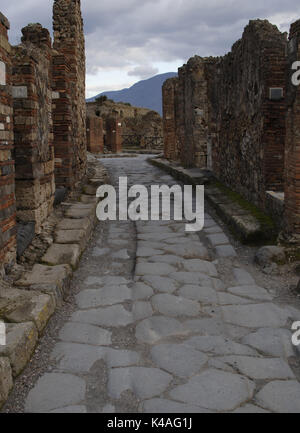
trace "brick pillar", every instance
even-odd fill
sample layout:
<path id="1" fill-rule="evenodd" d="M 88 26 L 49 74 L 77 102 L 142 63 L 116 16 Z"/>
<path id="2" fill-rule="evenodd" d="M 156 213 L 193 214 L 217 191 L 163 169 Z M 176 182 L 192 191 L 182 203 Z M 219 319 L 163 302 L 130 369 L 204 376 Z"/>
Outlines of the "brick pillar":
<path id="1" fill-rule="evenodd" d="M 86 136 L 86 113 L 85 90 L 85 44 L 80 0 L 55 0 L 53 7 L 53 19 L 54 41 L 53 48 L 60 54 L 64 54 L 70 67 L 69 76 L 70 82 L 72 123 L 71 124 L 71 140 L 72 146 L 71 150 L 74 160 L 72 163 L 72 177 L 76 182 L 82 179 L 86 172 L 86 153 L 87 149 Z M 69 164 L 66 157 L 65 163 Z"/>
<path id="2" fill-rule="evenodd" d="M 70 70 L 66 57 L 53 50 L 52 71 L 52 106 L 53 126 L 54 140 L 55 162 L 55 181 L 57 187 L 65 187 L 72 189 L 76 180 L 73 174 L 76 169 L 76 158 L 73 150 L 72 131 L 72 103 L 71 99 Z"/>
<path id="3" fill-rule="evenodd" d="M 8 21 L 0 12 L 0 269 L 2 272 L 3 266 L 14 264 L 16 256 L 16 219 L 15 196 L 14 163 L 12 155 L 13 145 L 13 130 L 12 115 L 13 113 L 11 91 L 11 63 L 10 56 L 11 48 L 8 39 L 7 32 L 10 26 Z"/>
<path id="4" fill-rule="evenodd" d="M 300 242 L 300 85 L 296 86 L 292 84 L 292 74 L 296 71 L 292 70 L 292 63 L 300 60 L 300 19 L 291 25 L 288 47 L 288 59 L 287 66 L 288 70 L 287 93 L 286 139 L 285 146 L 285 230 L 287 237 L 291 240 L 294 238 L 296 242 Z"/>
<path id="5" fill-rule="evenodd" d="M 88 117 L 87 120 L 87 147 L 89 152 L 96 153 L 103 153 L 104 146 L 103 133 L 103 119 L 98 117 Z"/>
<path id="6" fill-rule="evenodd" d="M 115 118 L 111 118 L 106 120 L 106 145 L 109 150 L 114 153 L 121 153 L 122 151 L 122 124 L 120 120 L 120 119 Z"/>
<path id="7" fill-rule="evenodd" d="M 55 190 L 54 171 L 54 156 L 52 122 L 52 86 L 51 67 L 52 63 L 51 50 L 51 40 L 48 30 L 37 24 L 33 24 L 22 29 L 22 44 L 12 49 L 13 73 L 12 77 L 13 85 L 14 111 L 15 154 L 16 162 L 16 182 L 17 216 L 20 221 L 25 222 L 31 221 L 35 222 L 35 229 L 38 234 L 42 223 L 52 211 Z"/>
<path id="8" fill-rule="evenodd" d="M 164 146 L 164 155 L 166 159 L 176 160 L 176 130 L 175 107 L 175 93 L 178 81 L 178 78 L 172 78 L 165 81 L 162 89 L 163 99 L 163 124 Z"/>

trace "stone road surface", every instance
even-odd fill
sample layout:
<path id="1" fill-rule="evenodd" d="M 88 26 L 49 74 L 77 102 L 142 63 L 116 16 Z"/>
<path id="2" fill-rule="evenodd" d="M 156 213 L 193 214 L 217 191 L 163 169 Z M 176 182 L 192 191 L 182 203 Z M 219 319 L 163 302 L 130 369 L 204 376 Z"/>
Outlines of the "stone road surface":
<path id="1" fill-rule="evenodd" d="M 76 297 L 77 309 L 61 330 L 52 355 L 55 366 L 42 376 L 27 396 L 25 407 L 26 412 L 154 412 L 300 412 L 300 385 L 297 379 L 297 371 L 289 361 L 297 355 L 297 349 L 291 345 L 291 323 L 300 318 L 300 311 L 288 306 L 276 305 L 271 292 L 257 285 L 254 277 L 245 270 L 223 230 L 210 216 L 206 214 L 204 231 L 187 234 L 183 222 L 109 222 L 105 238 L 99 238 L 97 245 L 88 251 L 88 259 L 82 262 L 74 277 L 79 281 L 81 290 Z M 148 186 L 155 183 L 174 184 L 174 179 L 148 164 L 145 157 L 138 158 L 106 159 L 102 161 L 109 170 L 113 181 L 117 186 L 118 176 L 129 175 L 129 184 L 142 184 Z"/>

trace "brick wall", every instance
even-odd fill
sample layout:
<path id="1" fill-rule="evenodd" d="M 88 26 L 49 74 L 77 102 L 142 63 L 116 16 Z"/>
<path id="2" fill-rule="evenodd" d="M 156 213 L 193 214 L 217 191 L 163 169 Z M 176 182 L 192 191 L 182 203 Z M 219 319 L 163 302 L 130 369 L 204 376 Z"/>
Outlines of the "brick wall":
<path id="1" fill-rule="evenodd" d="M 23 35 L 21 44 L 13 49 L 12 55 L 13 69 L 12 75 L 13 91 L 15 151 L 16 179 L 17 217 L 20 221 L 34 221 L 36 232 L 40 231 L 42 223 L 52 211 L 55 190 L 54 171 L 54 158 L 52 116 L 52 77 L 51 72 L 52 68 L 51 43 L 49 32 L 40 25 L 36 24 L 25 27 L 22 31 Z"/>
<path id="2" fill-rule="evenodd" d="M 93 153 L 103 153 L 104 146 L 103 133 L 103 119 L 98 117 L 93 116 L 95 117 L 88 117 L 87 120 L 87 150 Z"/>
<path id="3" fill-rule="evenodd" d="M 9 28 L 9 22 L 0 12 L 0 271 L 2 271 L 3 266 L 13 264 L 16 257 L 16 218 L 15 195 L 14 168 L 14 163 L 12 154 L 13 148 L 13 130 L 12 115 L 13 113 L 11 91 L 11 65 L 10 54 L 11 48 L 8 42 L 7 31 Z"/>
<path id="4" fill-rule="evenodd" d="M 288 70 L 287 79 L 287 106 L 286 129 L 285 158 L 285 231 L 290 241 L 294 237 L 297 243 L 300 239 L 300 87 L 292 84 L 292 74 L 296 71 L 292 70 L 292 63 L 300 60 L 300 20 L 291 25 L 288 47 L 288 53 L 287 66 Z"/>
<path id="5" fill-rule="evenodd" d="M 64 54 L 70 68 L 68 74 L 70 82 L 71 110 L 71 123 L 70 127 L 71 139 L 69 143 L 72 149 L 67 148 L 61 165 L 67 169 L 66 177 L 69 177 L 70 166 L 72 169 L 71 177 L 75 182 L 81 179 L 85 174 L 86 170 L 86 114 L 85 91 L 85 45 L 80 0 L 55 0 L 53 7 L 53 18 L 54 40 L 53 48 L 60 54 Z"/>
<path id="6" fill-rule="evenodd" d="M 116 118 L 110 118 L 106 120 L 106 146 L 108 150 L 114 153 L 118 153 L 122 152 L 122 124 L 120 119 Z"/>

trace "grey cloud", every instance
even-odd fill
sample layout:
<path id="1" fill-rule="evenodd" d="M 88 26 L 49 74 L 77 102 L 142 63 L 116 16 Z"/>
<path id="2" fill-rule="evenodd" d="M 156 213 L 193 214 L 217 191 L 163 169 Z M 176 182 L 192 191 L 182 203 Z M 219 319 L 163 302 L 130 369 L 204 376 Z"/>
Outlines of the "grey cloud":
<path id="1" fill-rule="evenodd" d="M 142 79 L 150 78 L 150 77 L 155 75 L 159 72 L 159 68 L 155 68 L 150 65 L 143 65 L 141 66 L 135 67 L 134 69 L 128 72 L 128 76 L 133 76 L 138 77 Z"/>

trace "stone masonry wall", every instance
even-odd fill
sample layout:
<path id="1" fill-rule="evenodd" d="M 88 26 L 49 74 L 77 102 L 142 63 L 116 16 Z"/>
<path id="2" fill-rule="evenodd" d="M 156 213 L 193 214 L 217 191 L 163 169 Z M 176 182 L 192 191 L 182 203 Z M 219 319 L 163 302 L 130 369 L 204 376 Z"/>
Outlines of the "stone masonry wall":
<path id="1" fill-rule="evenodd" d="M 103 119 L 93 116 L 95 117 L 88 117 L 87 120 L 87 150 L 93 153 L 103 153 L 104 148 L 103 123 Z"/>
<path id="2" fill-rule="evenodd" d="M 176 129 L 175 106 L 175 95 L 176 89 L 178 82 L 178 78 L 172 78 L 165 81 L 162 89 L 163 95 L 163 118 L 164 120 L 163 125 L 164 147 L 164 154 L 165 158 L 172 160 L 177 160 L 176 149 Z"/>
<path id="3" fill-rule="evenodd" d="M 11 63 L 10 56 L 11 48 L 8 39 L 7 32 L 10 26 L 8 21 L 5 16 L 0 13 L 0 272 L 3 266 L 9 265 L 14 263 L 16 256 L 16 217 L 15 194 L 14 167 L 14 162 L 12 154 L 13 150 L 13 129 L 12 116 L 13 112 L 11 90 Z"/>
<path id="4" fill-rule="evenodd" d="M 106 120 L 106 145 L 109 151 L 113 152 L 114 153 L 118 153 L 122 152 L 122 124 L 120 119 L 116 118 L 111 118 Z"/>
<path id="5" fill-rule="evenodd" d="M 86 173 L 86 114 L 85 91 L 85 45 L 80 0 L 55 0 L 53 8 L 53 18 L 54 40 L 53 48 L 60 54 L 64 54 L 70 67 L 69 75 L 70 81 L 71 109 L 71 140 L 70 144 L 72 147 L 71 152 L 66 152 L 63 164 L 68 168 L 72 165 L 72 177 L 75 182 L 81 179 Z"/>
<path id="6" fill-rule="evenodd" d="M 287 66 L 288 70 L 287 79 L 287 106 L 286 129 L 285 158 L 285 229 L 287 237 L 292 240 L 293 236 L 298 243 L 300 239 L 300 86 L 296 86 L 292 84 L 292 74 L 296 71 L 292 70 L 292 63 L 300 60 L 300 19 L 291 25 L 288 47 L 288 57 Z"/>
<path id="7" fill-rule="evenodd" d="M 52 62 L 51 51 L 51 41 L 49 33 L 40 24 L 26 26 L 22 31 L 23 35 L 21 44 L 13 48 L 12 60 L 13 64 L 12 83 L 13 81 L 15 151 L 16 177 L 17 217 L 20 221 L 35 221 L 35 232 L 39 232 L 42 223 L 52 211 L 55 190 L 54 171 L 54 157 L 52 119 L 52 85 L 51 66 Z"/>

